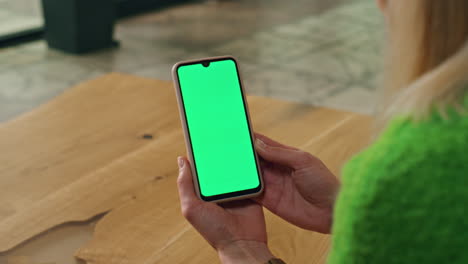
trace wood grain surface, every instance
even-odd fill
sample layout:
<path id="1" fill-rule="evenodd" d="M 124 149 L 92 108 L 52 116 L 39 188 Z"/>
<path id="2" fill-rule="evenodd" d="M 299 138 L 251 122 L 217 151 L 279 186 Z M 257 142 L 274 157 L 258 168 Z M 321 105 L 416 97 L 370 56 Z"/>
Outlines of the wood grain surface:
<path id="1" fill-rule="evenodd" d="M 5 251 L 23 241 L 60 223 L 84 220 L 114 207 L 131 198 L 133 190 L 153 180 L 157 175 L 141 173 L 130 175 L 117 174 L 102 178 L 103 173 L 116 164 L 124 162 L 127 157 L 135 155 L 152 144 L 162 135 L 169 135 L 180 127 L 175 118 L 177 111 L 175 100 L 169 82 L 149 81 L 134 77 L 118 74 L 112 74 L 77 86 L 40 108 L 13 121 L 0 126 L 0 185 L 3 189 L 0 193 L 0 251 Z M 152 134 L 153 140 L 142 139 L 143 134 Z"/>
<path id="2" fill-rule="evenodd" d="M 109 263 L 217 263 L 216 254 L 181 216 L 175 182 L 177 173 L 176 156 L 184 154 L 185 150 L 172 83 L 119 74 L 111 74 L 77 86 L 40 108 L 0 127 L 0 187 L 0 251 L 5 251 L 34 236 L 62 223 L 86 220 L 100 213 L 110 211 L 98 223 L 92 240 L 76 251 L 76 256 L 90 264 Z M 282 142 L 308 150 L 325 161 L 335 173 L 339 173 L 342 164 L 353 154 L 366 145 L 370 136 L 370 118 L 366 116 L 259 97 L 248 97 L 254 129 Z M 274 253 L 291 263 L 324 263 L 329 245 L 329 237 L 296 228 L 267 212 L 266 214 L 269 233 L 269 243 Z"/>

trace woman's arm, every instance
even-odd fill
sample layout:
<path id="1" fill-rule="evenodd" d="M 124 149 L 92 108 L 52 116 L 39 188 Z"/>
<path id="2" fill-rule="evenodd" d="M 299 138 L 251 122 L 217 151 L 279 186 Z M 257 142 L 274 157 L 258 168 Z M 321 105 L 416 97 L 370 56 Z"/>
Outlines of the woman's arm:
<path id="1" fill-rule="evenodd" d="M 195 194 L 189 161 L 183 157 L 178 157 L 179 170 L 178 185 L 182 214 L 208 242 L 218 253 L 222 263 L 229 264 L 243 263 L 250 264 L 265 263 L 273 257 L 267 246 L 267 238 L 264 215 L 261 205 L 251 200 L 236 201 L 220 204 L 205 202 L 199 199 Z"/>
<path id="2" fill-rule="evenodd" d="M 245 264 L 249 263 L 256 264 L 264 264 L 274 257 L 265 243 L 253 241 L 236 241 L 238 242 L 229 245 L 217 251 L 220 259 L 223 264 Z"/>

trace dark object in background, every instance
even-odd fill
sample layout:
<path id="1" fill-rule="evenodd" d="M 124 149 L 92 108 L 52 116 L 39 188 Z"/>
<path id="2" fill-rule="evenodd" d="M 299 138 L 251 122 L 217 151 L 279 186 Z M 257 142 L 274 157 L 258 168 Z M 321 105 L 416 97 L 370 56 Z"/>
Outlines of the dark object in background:
<path id="1" fill-rule="evenodd" d="M 76 54 L 84 53 L 114 46 L 113 37 L 115 14 L 115 0 L 42 0 L 43 11 L 45 24 L 45 37 L 49 47 Z"/>
<path id="2" fill-rule="evenodd" d="M 173 6 L 179 4 L 197 0 L 113 0 L 114 6 L 110 7 L 108 10 L 114 9 L 115 15 L 117 19 L 148 12 L 155 10 Z M 44 38 L 44 26 L 40 26 L 35 28 L 30 28 L 9 34 L 4 35 L 0 35 L 0 48 L 24 43 Z M 49 3 L 45 3 L 54 1 L 42 0 L 43 6 L 47 5 L 48 10 L 44 10 L 44 14 L 51 12 L 49 8 Z M 48 18 L 49 21 L 54 20 L 53 16 Z M 53 29 L 49 28 L 49 32 Z M 116 41 L 111 44 L 116 44 Z M 100 3 L 96 3 L 96 5 Z"/>
<path id="3" fill-rule="evenodd" d="M 118 17 L 125 17 L 134 15 L 139 14 L 143 12 L 147 12 L 156 9 L 160 9 L 191 1 L 195 0 L 115 0 L 117 8 L 116 12 Z"/>

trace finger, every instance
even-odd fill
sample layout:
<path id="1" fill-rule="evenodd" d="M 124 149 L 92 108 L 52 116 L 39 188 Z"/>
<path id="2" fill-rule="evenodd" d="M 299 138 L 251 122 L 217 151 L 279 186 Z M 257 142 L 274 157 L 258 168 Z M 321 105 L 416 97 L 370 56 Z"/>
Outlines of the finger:
<path id="1" fill-rule="evenodd" d="M 192 175 L 190 167 L 190 163 L 188 161 L 185 157 L 178 157 L 179 175 L 177 180 L 178 188 L 180 199 L 181 204 L 182 212 L 186 212 L 189 211 L 190 207 L 193 207 L 202 202 L 198 198 L 195 192 L 194 187 Z"/>
<path id="2" fill-rule="evenodd" d="M 266 169 L 262 171 L 263 181 L 264 185 L 264 189 L 262 193 L 260 195 L 253 198 L 251 199 L 256 202 L 263 205 L 266 198 L 270 198 L 271 194 L 279 194 L 278 186 L 283 186 L 283 179 L 282 175 L 279 175 L 272 171 L 271 170 L 270 168 L 266 168 Z"/>
<path id="3" fill-rule="evenodd" d="M 300 169 L 308 166 L 313 160 L 313 156 L 306 152 L 300 150 L 292 149 L 281 147 L 268 145 L 259 138 L 255 139 L 255 145 L 257 153 L 264 159 L 267 161 L 290 167 L 294 169 Z"/>
<path id="4" fill-rule="evenodd" d="M 260 138 L 263 142 L 271 146 L 281 147 L 291 149 L 298 150 L 297 148 L 290 146 L 285 145 L 274 140 L 264 135 L 257 132 L 254 133 L 256 138 Z"/>

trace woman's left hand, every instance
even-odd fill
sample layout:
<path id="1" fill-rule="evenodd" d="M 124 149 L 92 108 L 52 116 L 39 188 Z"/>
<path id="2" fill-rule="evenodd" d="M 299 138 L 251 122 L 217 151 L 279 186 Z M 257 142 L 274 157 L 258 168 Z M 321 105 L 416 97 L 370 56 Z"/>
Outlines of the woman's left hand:
<path id="1" fill-rule="evenodd" d="M 267 239 L 264 215 L 262 207 L 258 204 L 250 200 L 236 201 L 220 204 L 205 202 L 199 199 L 195 193 L 191 171 L 191 167 L 188 160 L 184 157 L 178 157 L 179 171 L 178 186 L 182 212 L 184 216 L 195 228 L 217 251 L 221 259 L 222 263 L 265 263 L 273 257 L 267 246 Z"/>

